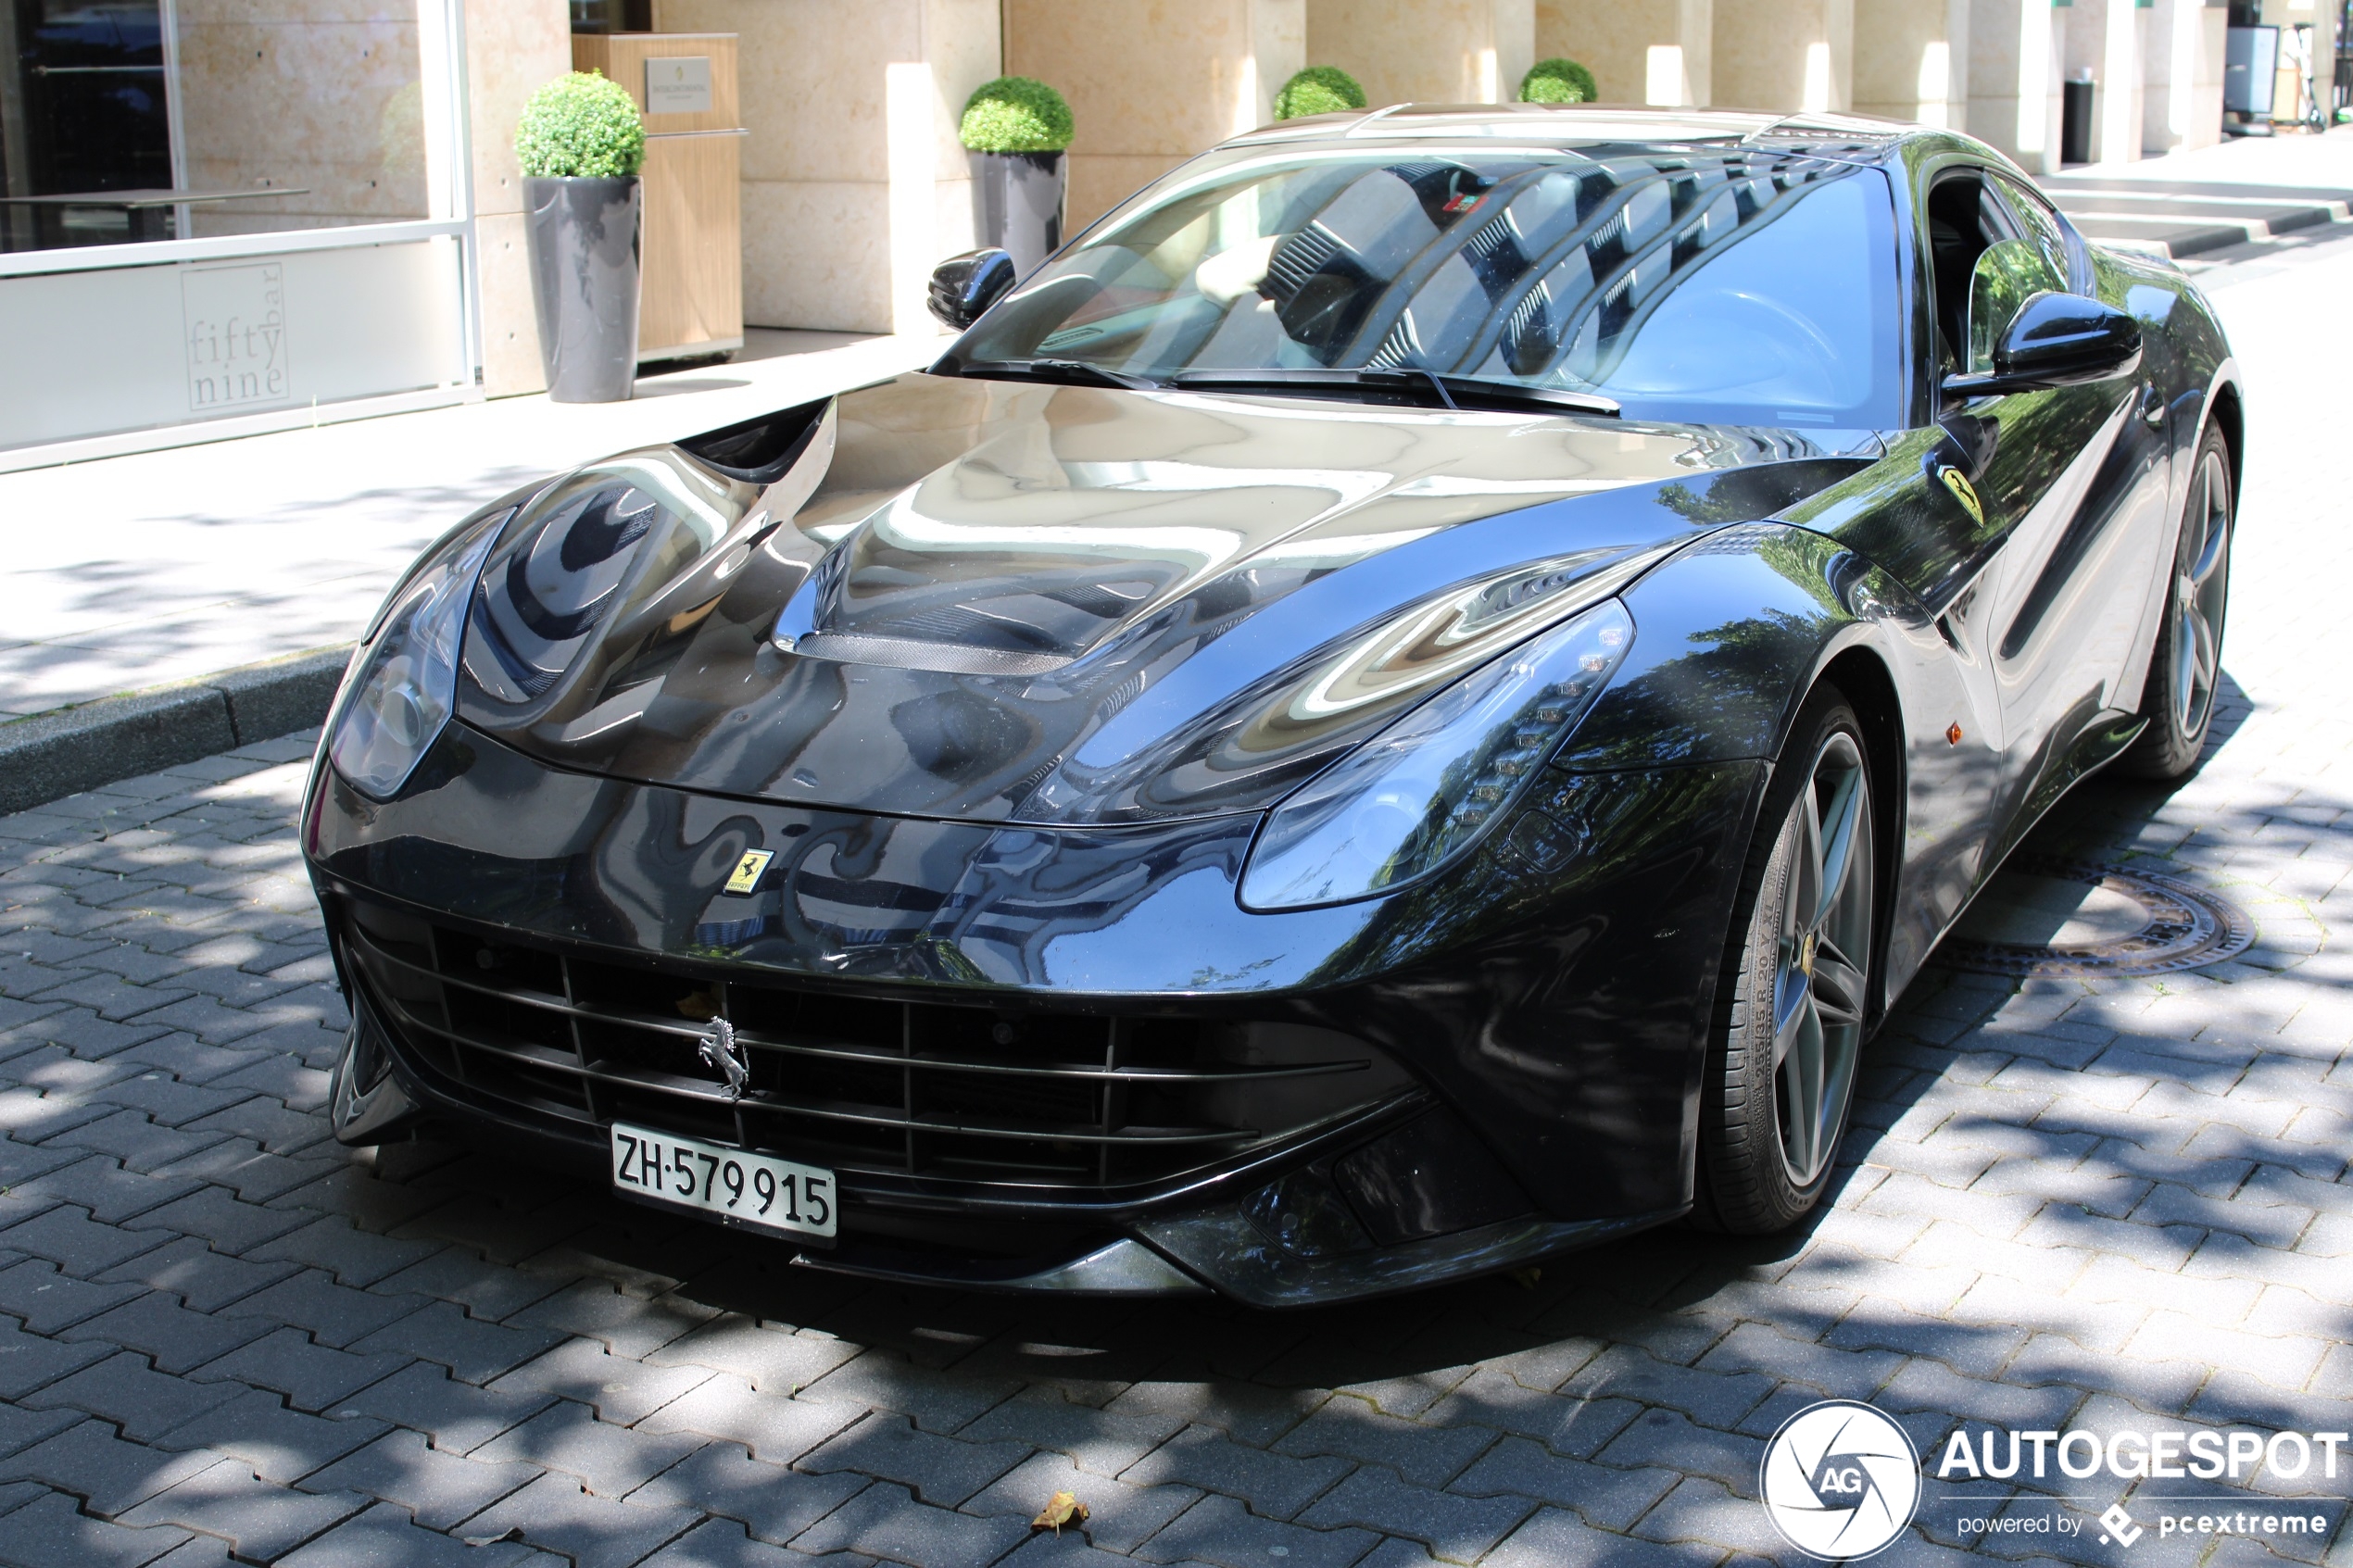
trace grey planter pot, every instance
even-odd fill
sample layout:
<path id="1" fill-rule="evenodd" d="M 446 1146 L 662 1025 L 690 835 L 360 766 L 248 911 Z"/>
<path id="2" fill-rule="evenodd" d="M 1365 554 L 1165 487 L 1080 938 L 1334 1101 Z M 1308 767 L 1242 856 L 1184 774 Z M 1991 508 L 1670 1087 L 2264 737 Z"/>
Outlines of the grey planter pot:
<path id="1" fill-rule="evenodd" d="M 580 403 L 627 400 L 632 396 L 636 359 L 640 287 L 642 194 L 639 177 L 525 178 L 526 232 L 542 359 L 552 402 Z"/>
<path id="2" fill-rule="evenodd" d="M 1063 241 L 1067 159 L 1062 152 L 1001 154 L 972 152 L 968 154 L 973 178 L 977 245 L 1007 250 L 1020 277 L 1033 272 Z"/>

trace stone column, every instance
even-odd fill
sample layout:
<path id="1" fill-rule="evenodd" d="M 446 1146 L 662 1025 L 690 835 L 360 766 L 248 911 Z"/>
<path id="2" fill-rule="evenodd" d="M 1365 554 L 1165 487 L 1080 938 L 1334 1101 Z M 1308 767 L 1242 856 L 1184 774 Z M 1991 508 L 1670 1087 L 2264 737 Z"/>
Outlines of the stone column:
<path id="1" fill-rule="evenodd" d="M 1307 23 L 1303 0 L 1002 0 L 1007 71 L 1047 82 L 1069 100 L 1076 125 L 1070 160 L 1068 221 L 1075 232 L 1162 173 L 1216 143 L 1271 120 L 1273 94 L 1306 62 Z"/>
<path id="2" fill-rule="evenodd" d="M 1373 106 L 1399 103 L 1495 103 L 1516 100 L 1522 78 L 1536 60 L 1537 0 L 1306 0 L 1306 55 L 1310 63 L 1337 65 L 1362 82 Z"/>
<path id="3" fill-rule="evenodd" d="M 2222 67 L 2228 10 L 2208 6 L 2204 0 L 2154 0 L 2145 38 L 2142 147 L 2150 156 L 2212 145 L 2221 140 Z"/>
<path id="4" fill-rule="evenodd" d="M 1966 130 L 1970 15 L 1970 0 L 1855 0 L 1853 58 L 1853 108 L 1860 112 L 1958 130 Z"/>
<path id="5" fill-rule="evenodd" d="M 524 104 L 538 87 L 571 69 L 570 21 L 566 0 L 478 0 L 463 7 L 468 132 L 484 392 L 494 397 L 545 390 L 524 239 L 521 171 L 512 143 Z"/>
<path id="6" fill-rule="evenodd" d="M 1601 101 L 1668 107 L 1705 106 L 1710 102 L 1714 0 L 1536 0 L 1534 53 L 1537 58 L 1568 57 L 1585 65 L 1595 76 Z"/>
<path id="7" fill-rule="evenodd" d="M 1713 102 L 1720 107 L 1785 113 L 1849 109 L 1853 102 L 1853 49 L 1855 31 L 1855 0 L 1737 0 L 1714 8 L 1712 52 Z"/>
<path id="8" fill-rule="evenodd" d="M 1969 133 L 1997 147 L 2032 172 L 2057 172 L 2059 168 L 2061 87 L 2067 8 L 2052 6 L 2050 0 L 1973 0 L 1969 32 L 1969 106 L 1966 125 Z"/>
<path id="9" fill-rule="evenodd" d="M 745 314 L 749 325 L 919 333 L 935 330 L 924 305 L 924 286 L 936 261 L 973 245 L 969 172 L 955 133 L 963 105 L 975 88 L 1001 72 L 997 0 L 656 0 L 658 31 L 736 32 L 739 37 L 740 95 L 748 136 L 743 160 Z"/>
<path id="10" fill-rule="evenodd" d="M 2087 71 L 2095 83 L 2091 155 L 2095 162 L 2134 161 L 2142 155 L 2142 13 L 2133 0 L 2075 0 L 2065 19 L 2065 80 L 2081 80 Z"/>

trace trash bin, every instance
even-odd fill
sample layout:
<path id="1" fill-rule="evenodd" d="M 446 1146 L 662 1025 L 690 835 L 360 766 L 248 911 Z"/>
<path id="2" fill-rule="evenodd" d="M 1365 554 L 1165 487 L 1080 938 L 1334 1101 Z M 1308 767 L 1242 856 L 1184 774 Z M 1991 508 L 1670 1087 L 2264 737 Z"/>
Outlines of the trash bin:
<path id="1" fill-rule="evenodd" d="M 2094 111 L 2095 82 L 2087 78 L 2063 82 L 2061 142 L 2061 164 L 2083 164 L 2092 160 L 2091 144 Z"/>

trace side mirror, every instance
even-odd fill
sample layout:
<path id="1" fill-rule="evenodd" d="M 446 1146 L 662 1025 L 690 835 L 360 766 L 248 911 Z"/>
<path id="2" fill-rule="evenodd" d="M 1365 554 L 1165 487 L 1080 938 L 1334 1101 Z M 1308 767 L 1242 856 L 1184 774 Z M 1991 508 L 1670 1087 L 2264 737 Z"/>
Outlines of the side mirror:
<path id="1" fill-rule="evenodd" d="M 2026 298 L 1993 348 L 1991 370 L 1947 376 L 1942 385 L 1948 397 L 1962 398 L 2081 384 L 2131 374 L 2140 367 L 2143 346 L 2140 325 L 2133 316 L 2088 297 L 2045 291 Z"/>
<path id="2" fill-rule="evenodd" d="M 927 306 L 932 315 L 952 329 L 964 330 L 1011 288 L 1015 281 L 1015 266 L 1008 252 L 998 248 L 983 248 L 949 258 L 936 266 L 928 286 Z"/>

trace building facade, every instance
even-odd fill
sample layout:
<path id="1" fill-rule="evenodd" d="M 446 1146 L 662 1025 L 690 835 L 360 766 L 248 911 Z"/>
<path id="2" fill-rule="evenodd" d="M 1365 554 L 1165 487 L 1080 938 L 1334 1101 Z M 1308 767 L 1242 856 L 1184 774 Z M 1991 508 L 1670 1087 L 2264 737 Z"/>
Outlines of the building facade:
<path id="1" fill-rule="evenodd" d="M 1069 216 L 1079 226 L 1199 149 L 1270 119 L 1273 94 L 1305 64 L 1339 65 L 1383 102 L 1509 100 L 1534 60 L 1567 56 L 1593 70 L 1604 101 L 1779 110 L 1851 110 L 1943 124 L 1982 137 L 2038 172 L 2058 168 L 2062 82 L 2087 74 L 2095 85 L 2094 157 L 2132 159 L 2219 138 L 2225 8 L 2193 0 L 0 0 L 0 313 L 21 357 L 0 397 L 0 468 L 541 387 L 512 132 L 529 92 L 570 68 L 573 22 L 600 8 L 626 27 L 738 36 L 744 319 L 754 327 L 927 332 L 923 286 L 935 261 L 973 245 L 972 185 L 955 126 L 970 92 L 1008 71 L 1053 83 L 1075 108 Z M 2311 24 L 2328 58 L 2327 10 L 2267 0 L 2265 21 Z"/>

